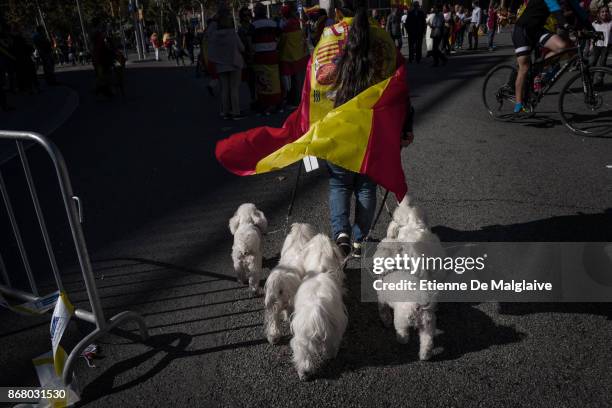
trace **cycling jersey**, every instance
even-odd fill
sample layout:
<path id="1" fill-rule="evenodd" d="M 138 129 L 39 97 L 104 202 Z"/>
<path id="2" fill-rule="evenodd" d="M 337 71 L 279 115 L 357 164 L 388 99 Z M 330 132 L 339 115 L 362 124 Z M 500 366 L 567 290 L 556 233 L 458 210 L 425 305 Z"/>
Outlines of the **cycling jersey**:
<path id="1" fill-rule="evenodd" d="M 512 38 L 515 49 L 516 56 L 529 55 L 532 49 L 537 45 L 543 46 L 553 34 L 549 30 L 551 21 L 556 21 L 559 27 L 565 26 L 565 18 L 558 0 L 528 0 L 516 23 L 512 34 Z M 566 0 L 566 4 L 572 9 L 578 20 L 587 26 L 591 26 L 588 22 L 588 15 L 584 9 L 574 0 Z"/>
<path id="2" fill-rule="evenodd" d="M 559 2 L 556 0 L 529 0 L 523 12 L 516 22 L 516 25 L 526 28 L 528 32 L 535 32 L 542 29 L 545 25 L 550 14 L 554 14 L 560 24 L 564 21 Z"/>

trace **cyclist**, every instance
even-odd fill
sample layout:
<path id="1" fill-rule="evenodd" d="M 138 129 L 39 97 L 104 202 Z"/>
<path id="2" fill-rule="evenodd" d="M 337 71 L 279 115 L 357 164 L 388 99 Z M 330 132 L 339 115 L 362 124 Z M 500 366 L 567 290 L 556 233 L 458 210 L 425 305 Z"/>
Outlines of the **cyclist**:
<path id="1" fill-rule="evenodd" d="M 514 109 L 516 116 L 528 112 L 523 104 L 525 81 L 531 61 L 530 57 L 531 53 L 538 45 L 544 47 L 550 51 L 546 57 L 548 59 L 558 54 L 564 49 L 569 47 L 569 40 L 567 36 L 568 25 L 558 0 L 529 0 L 523 12 L 518 19 L 512 33 L 512 39 L 515 49 L 518 67 L 515 85 L 515 91 L 516 103 Z M 577 19 L 587 27 L 591 27 L 586 11 L 574 0 L 566 0 L 566 4 L 571 8 Z M 553 33 L 545 28 L 550 15 L 554 17 L 557 23 L 558 34 Z"/>

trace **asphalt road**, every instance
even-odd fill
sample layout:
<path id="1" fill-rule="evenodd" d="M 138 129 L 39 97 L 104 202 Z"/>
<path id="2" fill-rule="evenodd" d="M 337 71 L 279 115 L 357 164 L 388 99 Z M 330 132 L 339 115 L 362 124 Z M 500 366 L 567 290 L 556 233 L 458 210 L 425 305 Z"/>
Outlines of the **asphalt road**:
<path id="1" fill-rule="evenodd" d="M 300 383 L 291 364 L 287 336 L 280 346 L 270 346 L 262 334 L 263 302 L 234 282 L 230 256 L 232 239 L 226 223 L 239 203 L 252 201 L 266 213 L 272 230 L 283 229 L 296 166 L 271 174 L 241 178 L 228 174 L 214 159 L 214 142 L 232 133 L 262 124 L 280 125 L 282 115 L 227 123 L 218 117 L 218 100 L 206 94 L 203 80 L 195 80 L 192 69 L 161 63 L 132 64 L 126 74 L 126 98 L 103 102 L 91 95 L 92 72 L 81 70 L 60 73 L 60 79 L 79 91 L 80 104 L 73 116 L 51 136 L 66 156 L 76 193 L 83 199 L 86 234 L 107 316 L 129 309 L 144 315 L 152 338 L 144 344 L 133 341 L 133 332 L 107 336 L 100 344 L 103 356 L 89 369 L 82 360 L 76 365 L 84 407 L 245 406 L 368 406 L 597 407 L 612 406 L 612 304 L 443 304 L 438 313 L 439 331 L 435 338 L 435 356 L 431 362 L 418 362 L 416 342 L 400 346 L 391 330 L 382 328 L 375 304 L 360 302 L 359 263 L 350 262 L 347 273 L 349 325 L 339 355 L 312 382 Z M 577 137 L 562 127 L 549 105 L 539 119 L 525 124 L 492 122 L 480 102 L 480 87 L 486 71 L 512 54 L 504 33 L 499 51 L 465 52 L 452 57 L 446 67 L 432 68 L 429 61 L 408 68 L 417 119 L 415 143 L 402 153 L 410 191 L 426 210 L 435 231 L 443 241 L 612 241 L 612 169 L 612 139 Z M 0 311 L 0 385 L 36 385 L 36 377 L 30 359 L 50 349 L 47 322 Z M 326 176 L 319 170 L 301 178 L 292 220 L 309 222 L 329 233 Z M 45 203 L 70 297 L 75 304 L 85 306 L 86 294 L 71 264 L 74 260 L 60 209 L 50 197 Z M 282 244 L 282 232 L 267 235 L 265 245 L 266 268 L 272 267 Z M 34 167 L 42 197 L 55 192 L 44 161 Z M 41 244 L 31 240 L 32 258 L 40 276 L 46 271 Z M 16 206 L 26 231 L 35 229 L 25 204 Z M 17 268 L 15 246 L 3 239 L 8 266 Z M 85 325 L 72 325 L 66 335 L 66 344 L 74 344 Z M 16 164 L 8 166 L 9 187 L 19 192 Z M 389 220 L 384 212 L 374 234 L 380 238 Z M 32 150 L 32 161 L 38 163 L 42 152 Z M 9 231 L 2 212 L 2 231 Z"/>

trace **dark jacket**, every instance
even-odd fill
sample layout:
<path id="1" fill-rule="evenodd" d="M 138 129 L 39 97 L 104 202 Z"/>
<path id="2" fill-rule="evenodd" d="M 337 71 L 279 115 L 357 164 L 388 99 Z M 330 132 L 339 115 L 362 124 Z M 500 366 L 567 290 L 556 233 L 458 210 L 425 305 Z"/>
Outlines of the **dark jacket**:
<path id="1" fill-rule="evenodd" d="M 409 12 L 406 21 L 406 28 L 409 34 L 410 35 L 423 36 L 425 32 L 426 28 L 426 17 L 424 12 L 420 9 L 414 9 Z"/>

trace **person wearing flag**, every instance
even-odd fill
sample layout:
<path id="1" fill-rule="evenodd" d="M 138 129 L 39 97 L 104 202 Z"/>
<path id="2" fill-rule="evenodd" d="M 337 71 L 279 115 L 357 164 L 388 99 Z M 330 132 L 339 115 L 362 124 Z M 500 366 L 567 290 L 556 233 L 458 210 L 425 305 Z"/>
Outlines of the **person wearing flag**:
<path id="1" fill-rule="evenodd" d="M 284 88 L 287 94 L 287 103 L 294 108 L 299 106 L 301 91 L 309 58 L 309 54 L 305 38 L 298 17 L 290 4 L 284 4 L 280 10 L 282 18 L 280 23 L 281 33 L 279 44 L 280 67 Z"/>
<path id="2" fill-rule="evenodd" d="M 253 63 L 252 68 L 255 75 L 257 96 L 257 109 L 258 113 L 268 115 L 278 108 L 282 101 L 282 94 L 279 69 L 278 39 L 280 36 L 280 29 L 277 23 L 267 17 L 266 8 L 263 4 L 257 3 L 254 7 L 254 20 L 252 23 L 254 28 L 252 37 L 254 52 Z"/>
<path id="3" fill-rule="evenodd" d="M 308 64 L 300 106 L 287 118 L 282 128 L 260 127 L 235 134 L 218 142 L 215 153 L 218 161 L 229 171 L 242 176 L 264 173 L 286 167 L 308 156 L 314 156 L 327 161 L 330 175 L 330 211 L 333 237 L 347 256 L 352 250 L 351 233 L 355 248 L 354 255 L 359 255 L 361 242 L 368 234 L 375 210 L 377 184 L 394 193 L 399 203 L 407 193 L 407 186 L 401 162 L 401 147 L 412 142 L 411 109 L 404 60 L 397 50 L 390 36 L 375 21 L 368 19 L 366 0 L 341 0 L 336 9 L 336 24 L 325 28 Z M 352 194 L 357 197 L 355 225 L 351 226 L 349 218 Z"/>
<path id="4" fill-rule="evenodd" d="M 334 107 L 341 106 L 371 86 L 393 75 L 398 65 L 403 63 L 403 58 L 396 50 L 394 41 L 385 31 L 369 20 L 365 1 L 358 0 L 354 3 L 350 0 L 343 0 L 335 11 L 339 22 L 324 32 L 320 44 L 325 41 L 325 37 L 334 37 L 342 49 L 333 75 L 334 79 L 331 93 L 327 93 Z M 353 172 L 328 161 L 329 179 L 329 193 L 332 233 L 340 249 L 347 255 L 351 252 L 351 231 L 353 239 L 353 252 L 356 257 L 361 255 L 361 243 L 370 230 L 376 207 L 376 184 L 366 175 Z M 349 219 L 351 207 L 350 202 L 352 194 L 356 196 L 355 215 L 355 222 L 352 228 Z M 410 126 L 404 129 L 404 143 L 408 144 L 412 137 Z M 315 51 L 315 58 L 322 56 L 319 45 Z M 343 35 L 336 34 L 344 31 Z"/>

